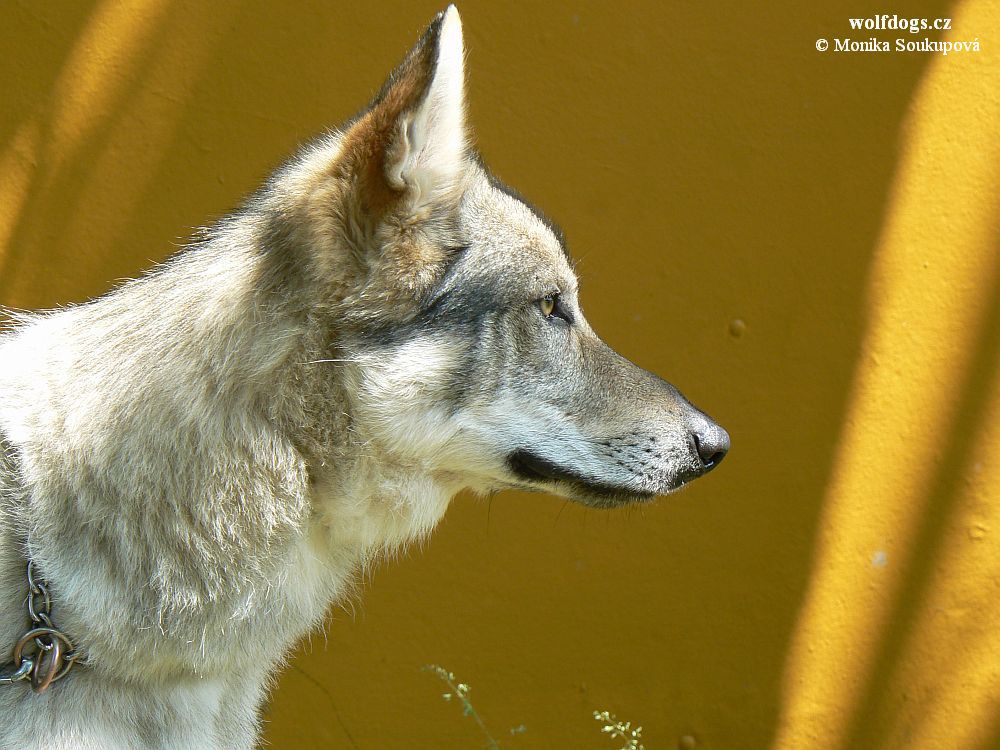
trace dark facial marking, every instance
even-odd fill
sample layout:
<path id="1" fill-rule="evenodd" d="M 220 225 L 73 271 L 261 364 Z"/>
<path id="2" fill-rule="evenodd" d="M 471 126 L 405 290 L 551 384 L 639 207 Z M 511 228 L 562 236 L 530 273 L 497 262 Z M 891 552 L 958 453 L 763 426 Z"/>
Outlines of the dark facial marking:
<path id="1" fill-rule="evenodd" d="M 521 449 L 508 456 L 508 465 L 513 473 L 523 479 L 534 482 L 565 482 L 584 494 L 594 496 L 604 501 L 623 501 L 646 500 L 655 497 L 655 493 L 641 492 L 591 480 L 556 464 L 527 450 Z"/>

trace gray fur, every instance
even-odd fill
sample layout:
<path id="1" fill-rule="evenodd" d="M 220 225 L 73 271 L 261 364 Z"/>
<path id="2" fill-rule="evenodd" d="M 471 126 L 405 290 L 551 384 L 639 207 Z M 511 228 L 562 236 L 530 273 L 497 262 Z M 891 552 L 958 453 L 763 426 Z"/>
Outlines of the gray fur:
<path id="1" fill-rule="evenodd" d="M 254 747 L 265 689 L 295 642 L 320 624 L 330 604 L 350 593 L 357 572 L 374 557 L 429 534 L 460 488 L 489 492 L 511 487 L 552 492 L 604 507 L 671 491 L 708 469 L 691 435 L 724 445 L 724 433 L 664 382 L 614 354 L 591 330 L 578 306 L 576 280 L 557 234 L 527 206 L 497 185 L 465 146 L 461 94 L 461 28 L 452 8 L 437 20 L 365 115 L 341 131 L 317 140 L 277 172 L 244 207 L 155 271 L 87 304 L 20 318 L 0 342 L 0 659 L 26 629 L 24 563 L 29 555 L 52 586 L 56 622 L 78 643 L 88 660 L 39 697 L 22 685 L 0 688 L 0 746 L 24 748 L 234 749 Z M 555 292 L 568 321 L 544 314 L 540 300 Z M 373 172 L 364 158 L 382 159 Z"/>

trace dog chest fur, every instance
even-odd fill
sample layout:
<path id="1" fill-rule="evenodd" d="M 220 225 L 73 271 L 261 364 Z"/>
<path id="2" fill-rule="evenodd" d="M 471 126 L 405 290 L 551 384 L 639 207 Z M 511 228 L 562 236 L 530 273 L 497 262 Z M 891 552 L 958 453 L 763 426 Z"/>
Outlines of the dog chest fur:
<path id="1" fill-rule="evenodd" d="M 218 747 L 250 747 L 256 732 L 256 713 L 268 675 L 294 642 L 321 621 L 332 600 L 351 594 L 355 572 L 382 551 L 396 549 L 430 531 L 443 514 L 452 492 L 430 477 L 414 476 L 412 467 L 379 458 L 377 443 L 328 442 L 348 404 L 330 384 L 329 367 L 301 366 L 315 356 L 306 322 L 284 313 L 263 315 L 250 302 L 260 259 L 251 254 L 219 266 L 196 252 L 155 276 L 126 286 L 99 303 L 29 320 L 0 341 L 0 433 L 4 434 L 0 600 L 16 607 L 0 619 L 0 652 L 7 652 L 28 623 L 18 603 L 25 601 L 24 556 L 27 551 L 52 583 L 57 624 L 78 639 L 90 663 L 41 698 L 19 688 L 0 690 L 0 711 L 5 715 L 44 703 L 72 701 L 78 691 L 94 691 L 120 715 L 134 700 L 118 687 L 136 683 L 159 704 L 162 715 L 200 717 L 210 726 L 224 726 L 230 713 L 238 726 Z M 118 747 L 114 729 L 86 722 L 61 728 L 69 747 Z M 174 332 L 192 327 L 198 351 L 183 350 Z M 163 747 L 209 747 L 184 743 L 186 719 Z M 299 428 L 295 439 L 283 430 L 292 422 Z M 243 317 L 258 316 L 248 333 Z M 141 298 L 156 290 L 157 305 Z M 122 733 L 120 747 L 136 746 Z M 194 295 L 190 278 L 203 279 Z"/>

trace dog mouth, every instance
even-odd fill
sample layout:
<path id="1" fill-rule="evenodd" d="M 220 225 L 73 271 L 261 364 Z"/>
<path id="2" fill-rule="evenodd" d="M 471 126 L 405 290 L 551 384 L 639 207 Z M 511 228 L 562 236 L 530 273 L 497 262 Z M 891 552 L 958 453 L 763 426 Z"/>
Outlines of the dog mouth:
<path id="1" fill-rule="evenodd" d="M 521 479 L 532 483 L 561 484 L 568 489 L 567 495 L 586 504 L 607 507 L 634 502 L 645 502 L 653 499 L 660 493 L 630 488 L 590 479 L 571 469 L 559 465 L 528 450 L 520 449 L 509 455 L 507 462 L 511 472 Z"/>

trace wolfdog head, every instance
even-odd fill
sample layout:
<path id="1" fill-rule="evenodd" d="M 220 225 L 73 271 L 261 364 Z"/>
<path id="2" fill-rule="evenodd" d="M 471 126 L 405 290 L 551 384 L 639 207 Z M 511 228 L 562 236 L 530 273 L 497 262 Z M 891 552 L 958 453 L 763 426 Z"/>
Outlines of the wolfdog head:
<path id="1" fill-rule="evenodd" d="M 295 226 L 296 243 L 311 246 L 310 261 L 337 320 L 329 349 L 331 360 L 343 362 L 352 439 L 395 466 L 439 479 L 444 485 L 490 492 L 504 487 L 551 492 L 594 506 L 609 506 L 668 493 L 717 466 L 729 448 L 728 433 L 689 403 L 673 386 L 616 354 L 592 330 L 581 311 L 573 265 L 559 230 L 493 176 L 469 146 L 465 120 L 464 55 L 461 22 L 454 6 L 439 15 L 368 107 L 341 130 L 308 147 L 271 181 L 270 195 L 280 203 L 285 226 Z"/>

